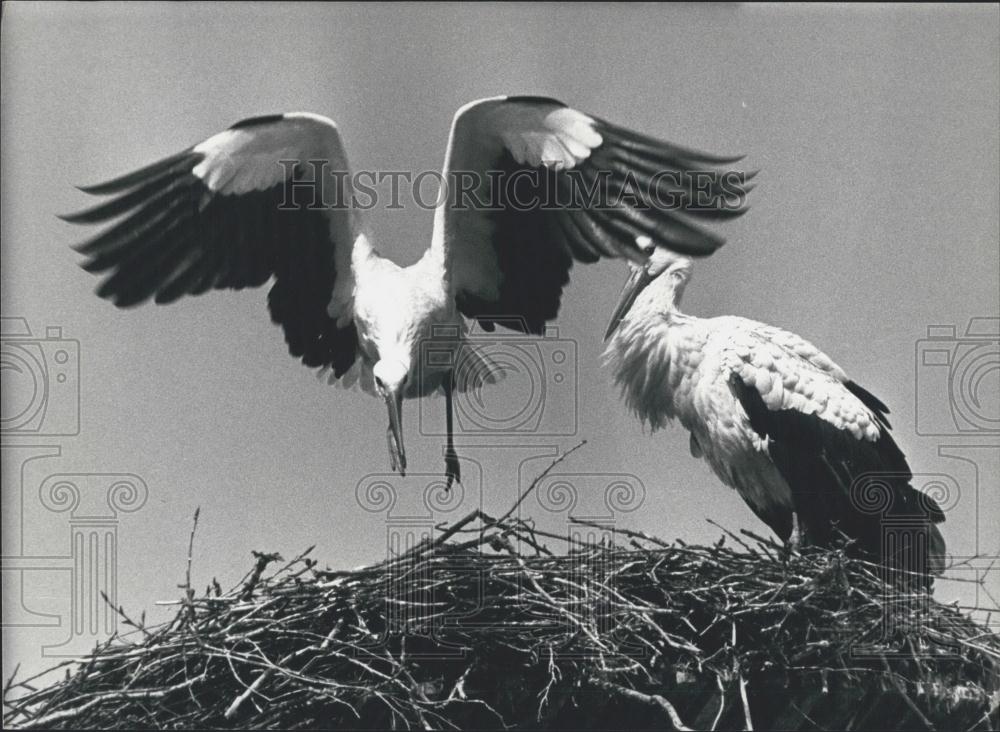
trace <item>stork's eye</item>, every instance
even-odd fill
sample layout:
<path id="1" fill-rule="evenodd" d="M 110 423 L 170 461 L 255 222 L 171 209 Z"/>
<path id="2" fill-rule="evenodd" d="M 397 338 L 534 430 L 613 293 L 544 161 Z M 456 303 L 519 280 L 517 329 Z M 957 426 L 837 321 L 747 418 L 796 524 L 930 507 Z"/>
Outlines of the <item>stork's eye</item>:
<path id="1" fill-rule="evenodd" d="M 380 377 L 376 376 L 374 378 L 377 387 L 380 389 L 384 390 L 385 386 L 384 383 Z"/>

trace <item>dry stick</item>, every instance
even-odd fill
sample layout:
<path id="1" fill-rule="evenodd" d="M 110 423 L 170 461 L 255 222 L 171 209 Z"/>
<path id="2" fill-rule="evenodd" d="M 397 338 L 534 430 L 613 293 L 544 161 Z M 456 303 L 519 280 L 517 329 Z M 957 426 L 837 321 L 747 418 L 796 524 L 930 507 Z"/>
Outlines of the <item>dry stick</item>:
<path id="1" fill-rule="evenodd" d="M 634 699 L 651 705 L 658 706 L 667 714 L 675 730 L 683 732 L 692 732 L 692 728 L 685 726 L 674 706 L 664 697 L 657 694 L 647 694 L 615 683 L 593 678 L 592 683 L 597 686 L 617 693 L 628 698 Z"/>
<path id="2" fill-rule="evenodd" d="M 718 724 L 725 708 L 725 688 L 721 678 L 717 672 L 716 674 L 716 681 L 720 694 L 720 701 L 719 708 L 715 716 L 711 729 L 713 732 L 718 728 Z"/>
<path id="3" fill-rule="evenodd" d="M 740 691 L 746 722 L 746 729 L 752 732 L 754 728 L 752 722 L 749 705 L 747 694 L 747 683 L 741 671 L 739 677 Z"/>
<path id="4" fill-rule="evenodd" d="M 748 698 L 746 690 L 747 684 L 740 667 L 739 658 L 734 658 L 734 664 L 738 673 L 740 692 L 746 723 L 746 730 L 752 732 L 754 728 L 751 717 Z M 732 624 L 732 645 L 735 651 L 737 644 L 737 640 L 736 625 L 734 621 Z"/>
<path id="5" fill-rule="evenodd" d="M 478 518 L 482 518 L 484 515 L 478 508 L 474 510 L 442 532 L 442 534 L 433 541 L 426 549 L 436 548 L 445 542 L 474 520 Z"/>
<path id="6" fill-rule="evenodd" d="M 265 669 L 260 674 L 230 705 L 223 714 L 226 719 L 230 719 L 235 715 L 239 708 L 252 694 L 258 690 L 271 673 L 272 669 Z M 278 666 L 283 666 L 296 656 L 296 651 L 287 655 L 278 662 Z"/>
<path id="7" fill-rule="evenodd" d="M 840 593 L 835 586 L 823 586 L 820 590 L 820 605 L 806 605 L 817 589 L 801 598 L 803 587 L 794 573 L 789 577 L 761 559 L 728 549 L 714 550 L 689 547 L 666 552 L 645 549 L 645 562 L 631 559 L 634 554 L 597 549 L 596 558 L 607 562 L 609 571 L 578 581 L 565 574 L 566 563 L 577 558 L 538 559 L 523 557 L 512 562 L 504 558 L 482 558 L 483 567 L 489 569 L 491 579 L 498 587 L 518 578 L 518 568 L 529 568 L 531 582 L 543 589 L 548 599 L 533 591 L 530 582 L 527 588 L 516 586 L 520 594 L 502 596 L 502 603 L 511 605 L 511 623 L 517 622 L 514 613 L 523 612 L 530 618 L 547 621 L 568 610 L 583 626 L 563 628 L 543 640 L 550 650 L 575 639 L 577 630 L 596 626 L 588 614 L 575 611 L 578 591 L 584 593 L 583 608 L 589 608 L 594 598 L 607 599 L 628 613 L 621 624 L 630 634 L 645 632 L 642 625 L 632 628 L 632 622 L 649 622 L 642 613 L 654 614 L 646 605 L 650 601 L 629 598 L 626 590 L 619 591 L 611 586 L 612 579 L 619 577 L 632 583 L 648 575 L 652 583 L 669 584 L 671 577 L 700 572 L 699 567 L 706 567 L 705 583 L 686 584 L 676 593 L 679 608 L 703 602 L 706 610 L 720 613 L 710 627 L 728 622 L 747 605 L 746 597 L 755 609 L 769 611 L 767 603 L 775 600 L 778 594 L 808 611 L 805 619 L 808 625 L 816 624 L 817 635 L 807 628 L 806 649 L 826 641 L 838 623 L 848 623 L 859 614 L 827 610 L 822 597 Z M 208 668 L 216 669 L 217 658 L 239 667 L 241 675 L 249 668 L 268 675 L 273 682 L 274 696 L 258 684 L 258 696 L 269 701 L 256 719 L 255 726 L 280 725 L 285 716 L 292 713 L 298 701 L 316 694 L 351 710 L 357 719 L 358 711 L 348 703 L 361 693 L 370 693 L 390 710 L 395 722 L 417 726 L 421 723 L 448 726 L 455 718 L 443 708 L 449 703 L 457 705 L 458 699 L 430 702 L 413 699 L 405 691 L 411 675 L 394 670 L 388 684 L 376 684 L 373 688 L 332 684 L 327 679 L 344 678 L 330 663 L 334 658 L 339 666 L 348 650 L 352 655 L 362 649 L 341 638 L 332 641 L 335 652 L 323 653 L 326 642 L 318 648 L 314 645 L 295 653 L 309 654 L 308 663 L 298 670 L 279 668 L 289 662 L 282 653 L 274 653 L 280 660 L 275 664 L 266 657 L 276 645 L 287 651 L 286 640 L 299 638 L 320 641 L 323 634 L 311 632 L 310 618 L 333 607 L 330 602 L 340 603 L 345 593 L 372 593 L 371 578 L 386 568 L 384 564 L 380 570 L 370 569 L 343 573 L 335 591 L 310 594 L 324 587 L 318 583 L 312 589 L 295 587 L 286 574 L 276 581 L 273 574 L 261 580 L 259 587 L 265 598 L 271 596 L 269 602 L 242 603 L 234 609 L 224 604 L 207 614 L 199 614 L 191 631 L 202 634 L 208 644 L 197 644 L 211 651 Z M 187 673 L 189 669 L 172 667 L 170 659 L 179 649 L 183 650 L 190 641 L 157 631 L 156 647 L 147 663 L 135 650 L 123 652 L 105 650 L 96 670 L 73 687 L 67 684 L 56 690 L 55 699 L 36 719 L 50 719 L 44 711 L 70 712 L 63 706 L 71 702 L 67 697 L 99 682 L 106 689 L 115 682 L 115 667 L 123 669 L 125 677 L 133 667 L 138 678 L 132 681 L 147 686 L 176 680 L 179 672 Z M 170 709 L 160 708 L 162 722 L 190 725 L 210 713 L 213 718 L 221 711 L 217 701 L 219 691 L 228 699 L 246 690 L 248 682 L 235 687 L 228 679 L 229 687 L 215 684 L 189 688 L 179 693 L 180 698 L 168 698 Z M 511 518 L 509 513 L 501 525 L 490 519 L 490 526 L 479 536 L 506 541 L 509 550 L 510 540 L 529 529 L 525 522 Z M 109 702 L 106 710 L 77 707 L 77 716 L 69 720 L 79 725 L 90 720 L 114 719 L 115 708 L 120 708 L 119 697 L 110 698 L 101 696 Z M 624 692 L 615 687 L 617 693 L 636 693 L 628 701 L 655 704 L 669 716 L 669 707 L 664 707 L 656 697 L 629 687 L 634 682 L 622 680 Z M 440 584 L 455 578 L 454 574 L 446 574 L 445 578 L 431 582 L 422 575 L 408 581 L 406 591 L 431 591 Z M 976 646 L 978 634 L 963 627 L 962 632 L 966 639 L 957 638 L 963 649 L 973 650 L 978 654 L 989 654 L 992 650 Z M 156 717 L 156 704 L 140 698 L 131 702 L 132 706 L 148 720 Z M 600 652 L 601 663 L 615 663 L 628 654 L 612 640 L 606 655 Z M 718 710 L 713 726 L 717 727 L 726 709 L 726 691 L 717 675 L 715 681 L 719 687 Z M 531 650 L 519 647 L 517 639 L 505 634 L 501 622 L 497 640 L 510 648 L 525 652 Z M 740 675 L 743 709 L 749 726 L 748 682 Z M 425 567 L 448 557 L 442 553 L 431 554 L 421 561 Z M 233 652 L 243 640 L 256 651 L 252 655 Z M 859 594 L 868 604 L 860 609 L 866 612 L 879 602 L 859 590 Z M 738 660 L 749 645 L 744 638 L 744 649 L 736 651 L 735 670 L 740 671 Z M 877 595 L 877 587 L 862 580 L 860 587 Z M 752 577 L 746 570 L 753 567 L 760 569 L 760 578 Z M 718 574 L 731 579 L 722 584 L 711 580 Z M 598 631 L 595 639 L 600 643 L 608 642 L 609 638 Z M 159 672 L 151 674 L 149 670 L 164 665 L 166 677 Z M 811 559 L 807 556 L 796 562 L 809 568 Z M 188 705 L 183 697 L 190 696 L 200 710 Z M 568 664 L 569 674 L 586 669 Z M 882 677 L 875 669 L 856 669 Z M 463 703 L 479 703 L 489 710 L 489 705 L 474 699 Z M 564 598 L 561 593 L 564 587 L 570 587 L 569 596 Z M 362 598 L 357 605 L 363 609 L 370 607 Z M 805 671 L 817 671 L 820 667 L 802 666 Z M 831 628 L 823 628 L 827 618 L 835 625 Z M 132 666 L 131 658 L 141 659 L 138 667 Z M 81 699 L 89 702 L 93 696 L 85 693 Z M 414 670 L 411 676 L 419 681 L 422 677 Z M 794 672 L 797 667 L 787 666 L 785 671 Z M 404 681 L 404 692 L 399 692 L 400 681 Z M 344 616 L 336 622 L 351 623 Z M 199 609 L 204 600 L 194 599 Z M 649 646 L 644 636 L 636 639 Z M 51 699 L 53 694 L 34 698 Z M 419 710 L 411 708 L 413 703 L 420 704 Z M 897 684 L 900 693 L 905 694 L 905 689 Z M 309 676 L 305 672 L 318 665 Z M 30 720 L 30 711 L 22 711 Z M 685 620 L 696 634 L 697 629 Z M 390 657 L 389 662 L 394 665 L 397 661 Z M 285 603 L 301 603 L 290 607 Z M 673 607 L 668 602 L 667 613 Z M 198 700 L 206 701 L 203 708 Z M 826 577 L 825 573 L 812 579 Z M 849 579 L 858 580 L 853 573 Z M 346 699 L 337 697 L 346 693 Z M 850 563 L 855 570 L 859 565 Z M 844 672 L 854 671 L 843 667 Z M 604 616 L 598 613 L 598 621 Z"/>
<path id="8" fill-rule="evenodd" d="M 490 527 L 501 527 L 537 486 L 542 479 L 553 469 L 570 455 L 587 443 L 583 440 L 572 448 L 556 458 L 543 472 L 536 477 L 511 508 L 502 516 L 498 519 L 493 519 L 479 509 L 475 509 L 443 531 L 441 535 L 431 541 L 417 545 L 403 555 L 397 558 L 397 561 L 416 557 L 439 547 L 474 520 L 480 519 Z M 474 546 L 483 542 L 475 541 L 470 546 Z"/>
<path id="9" fill-rule="evenodd" d="M 705 519 L 708 523 L 720 529 L 727 535 L 751 553 L 759 553 L 756 549 L 742 540 L 739 536 L 719 523 L 711 519 Z"/>
<path id="10" fill-rule="evenodd" d="M 539 544 L 536 539 L 533 531 L 521 530 L 512 526 L 510 526 L 503 531 L 502 538 L 513 536 L 536 551 L 536 556 L 543 554 L 550 556 L 554 555 L 544 546 Z"/>
<path id="11" fill-rule="evenodd" d="M 5 699 L 10 690 L 14 685 L 14 680 L 20 667 L 20 662 L 15 667 L 4 687 L 3 694 Z"/>
<path id="12" fill-rule="evenodd" d="M 314 550 L 316 545 L 314 543 L 276 571 L 275 576 L 285 572 L 295 565 L 295 564 L 302 563 L 310 553 Z"/>
<path id="13" fill-rule="evenodd" d="M 104 601 L 123 621 L 127 625 L 135 628 L 143 633 L 147 639 L 153 636 L 142 623 L 137 623 L 130 618 L 125 612 L 123 606 L 115 606 L 105 592 L 102 589 L 99 594 Z M 116 636 L 119 638 L 124 640 L 124 636 Z M 129 635 L 129 632 L 124 635 Z"/>
<path id="14" fill-rule="evenodd" d="M 256 564 L 249 578 L 245 583 L 240 595 L 241 600 L 248 600 L 253 597 L 253 592 L 267 567 L 272 561 L 282 561 L 280 554 L 274 553 L 265 553 L 252 551 Z"/>
<path id="15" fill-rule="evenodd" d="M 740 528 L 740 533 L 752 539 L 760 544 L 779 550 L 784 550 L 784 545 L 779 543 L 772 538 L 764 536 L 751 530 L 744 528 Z"/>
<path id="16" fill-rule="evenodd" d="M 549 593 L 538 584 L 533 572 L 529 569 L 521 556 L 517 554 L 509 542 L 504 540 L 505 547 L 522 569 L 527 579 L 538 593 L 549 603 L 549 608 L 557 611 L 573 624 L 591 640 L 601 650 L 611 652 L 607 647 L 588 625 L 567 609 Z"/>
<path id="17" fill-rule="evenodd" d="M 484 519 L 485 515 L 479 509 L 475 509 L 446 529 L 441 535 L 434 539 L 425 538 L 410 549 L 391 560 L 387 560 L 379 565 L 383 567 L 407 561 L 411 561 L 440 546 L 466 526 L 477 518 Z"/>
<path id="18" fill-rule="evenodd" d="M 189 543 L 187 559 L 186 578 L 186 586 L 189 590 L 191 587 L 191 574 L 193 551 L 193 544 L 196 531 L 200 514 L 200 506 L 197 506 L 194 514 L 192 527 L 189 539 Z"/>
<path id="19" fill-rule="evenodd" d="M 145 700 L 160 699 L 174 692 L 188 688 L 205 678 L 203 674 L 184 682 L 162 689 L 144 689 L 140 690 L 107 692 L 95 694 L 91 699 L 78 707 L 62 710 L 31 721 L 32 726 L 42 728 L 50 726 L 56 722 L 77 716 L 99 703 L 114 700 Z"/>
<path id="20" fill-rule="evenodd" d="M 551 472 L 551 470 L 580 448 L 586 444 L 588 440 L 583 440 L 576 445 L 556 458 L 551 464 L 536 477 L 511 508 L 494 523 L 499 524 L 503 524 L 517 509 L 537 486 L 542 479 Z"/>
<path id="21" fill-rule="evenodd" d="M 531 530 L 533 535 L 543 537 L 563 542 L 571 546 L 578 546 L 582 547 L 587 545 L 585 543 L 570 536 L 558 534 L 536 528 Z M 515 533 L 520 537 L 520 533 L 512 529 L 510 530 Z"/>
<path id="22" fill-rule="evenodd" d="M 194 591 L 191 584 L 191 573 L 193 557 L 193 544 L 200 513 L 200 506 L 197 506 L 193 518 L 193 523 L 189 539 L 189 544 L 187 558 L 186 577 L 184 586 L 181 588 L 185 590 L 184 604 L 188 611 L 189 619 L 193 621 L 195 617 L 194 598 Z"/>
<path id="23" fill-rule="evenodd" d="M 617 527 L 613 527 L 612 531 L 616 533 L 620 533 L 630 537 L 644 540 L 664 548 L 670 548 L 670 545 L 664 541 L 640 531 Z M 569 522 L 596 528 L 607 529 L 607 525 L 576 517 L 570 516 Z M 641 546 L 640 551 L 646 551 Z"/>
<path id="24" fill-rule="evenodd" d="M 907 705 L 914 713 L 925 727 L 927 730 L 934 730 L 935 726 L 923 713 L 909 696 L 902 685 L 891 670 L 886 657 L 882 655 L 881 660 L 887 676 L 895 689 Z"/>

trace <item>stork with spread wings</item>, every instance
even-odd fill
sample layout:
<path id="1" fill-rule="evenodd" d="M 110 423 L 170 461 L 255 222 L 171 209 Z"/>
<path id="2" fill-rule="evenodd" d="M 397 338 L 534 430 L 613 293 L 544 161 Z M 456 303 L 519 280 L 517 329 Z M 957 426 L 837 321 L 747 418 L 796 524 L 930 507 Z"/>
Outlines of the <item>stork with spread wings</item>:
<path id="1" fill-rule="evenodd" d="M 345 152 L 336 124 L 324 117 L 303 112 L 247 119 L 176 155 L 117 179 L 81 189 L 111 200 L 64 219 L 76 223 L 115 223 L 78 247 L 90 272 L 107 274 L 96 293 L 122 308 L 148 301 L 167 303 L 214 289 L 242 289 L 274 280 L 267 298 L 272 320 L 283 328 L 289 352 L 308 366 L 329 369 L 332 379 L 353 380 L 387 404 L 389 424 L 387 435 L 392 469 L 405 472 L 401 400 L 444 391 L 447 413 L 446 473 L 449 485 L 461 475 L 452 437 L 452 393 L 497 380 L 497 369 L 485 358 L 459 376 L 444 358 L 439 366 L 421 363 L 420 346 L 442 324 L 460 335 L 451 346 L 469 354 L 467 319 L 538 335 L 557 314 L 572 263 L 617 256 L 644 262 L 650 245 L 693 256 L 711 255 L 725 240 L 700 224 L 738 216 L 745 210 L 745 177 L 721 168 L 740 159 L 707 155 L 629 131 L 543 97 L 497 97 L 462 106 L 453 120 L 442 179 L 461 195 L 439 196 L 430 246 L 415 264 L 403 268 L 378 254 L 358 207 L 350 205 L 354 193 Z M 306 202 L 301 196 L 308 184 L 314 186 Z"/>

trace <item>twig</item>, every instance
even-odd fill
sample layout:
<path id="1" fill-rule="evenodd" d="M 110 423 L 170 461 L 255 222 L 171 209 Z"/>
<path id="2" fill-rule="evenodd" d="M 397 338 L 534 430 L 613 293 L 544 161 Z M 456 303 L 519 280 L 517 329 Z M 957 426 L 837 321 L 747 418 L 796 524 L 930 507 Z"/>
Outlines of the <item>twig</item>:
<path id="1" fill-rule="evenodd" d="M 526 490 L 521 495 L 509 510 L 496 521 L 497 524 L 503 524 L 510 517 L 535 489 L 542 479 L 548 475 L 553 469 L 576 451 L 585 445 L 588 441 L 584 439 L 570 449 L 559 456 L 535 478 Z"/>
<path id="2" fill-rule="evenodd" d="M 184 603 L 187 610 L 187 620 L 195 620 L 194 591 L 191 581 L 191 574 L 193 558 L 193 545 L 200 514 L 200 506 L 198 506 L 194 513 L 192 526 L 189 539 L 185 580 L 185 584 L 180 588 L 184 590 Z"/>
<path id="3" fill-rule="evenodd" d="M 752 721 L 747 693 L 747 683 L 742 673 L 739 674 L 739 682 L 740 694 L 742 702 L 746 724 L 746 730 L 751 732 L 754 729 Z"/>
<path id="4" fill-rule="evenodd" d="M 128 639 L 114 638 L 55 683 L 10 678 L 5 689 L 4 727 L 141 728 L 232 727 L 232 719 L 254 728 L 334 727 L 463 729 L 480 725 L 487 711 L 494 727 L 566 722 L 565 708 L 577 715 L 597 711 L 610 694 L 579 695 L 573 690 L 602 683 L 627 712 L 637 704 L 656 706 L 677 730 L 686 728 L 677 709 L 657 690 L 671 670 L 696 715 L 693 726 L 719 728 L 735 712 L 749 729 L 770 724 L 778 710 L 808 725 L 815 693 L 861 692 L 866 710 L 900 693 L 934 725 L 962 729 L 988 713 L 1000 662 L 1000 638 L 953 607 L 883 584 L 875 567 L 836 550 L 810 550 L 792 558 L 730 540 L 707 548 L 621 531 L 638 545 L 631 549 L 612 542 L 588 543 L 545 531 L 516 513 L 547 470 L 519 498 L 519 504 L 498 519 L 476 510 L 451 525 L 436 526 L 436 538 L 419 544 L 402 558 L 354 570 L 316 572 L 305 552 L 272 573 L 264 570 L 274 556 L 257 553 L 253 568 L 230 591 L 208 588 L 200 598 L 186 591 L 174 619 Z M 750 686 L 792 677 L 802 680 L 785 710 L 750 709 Z M 899 655 L 883 661 L 852 656 L 852 648 L 873 645 Z M 554 556 L 539 542 L 550 539 L 564 541 L 568 552 Z M 504 672 L 513 664 L 537 670 L 515 680 Z M 889 640 L 878 636 L 887 615 L 897 628 Z M 848 704 L 843 720 L 825 720 L 824 726 L 850 722 L 857 709 Z M 192 532 L 185 590 L 191 589 Z M 947 649 L 949 654 L 927 655 L 928 645 Z"/>
<path id="5" fill-rule="evenodd" d="M 683 732 L 691 732 L 691 729 L 684 724 L 676 710 L 670 702 L 662 696 L 657 694 L 647 694 L 615 683 L 597 679 L 591 679 L 591 683 L 607 690 L 613 691 L 623 696 L 659 707 L 666 713 L 674 729 Z"/>
<path id="6" fill-rule="evenodd" d="M 719 674 L 716 674 L 716 681 L 720 696 L 719 707 L 712 724 L 711 730 L 713 732 L 718 728 L 718 724 L 725 709 L 725 687 Z"/>

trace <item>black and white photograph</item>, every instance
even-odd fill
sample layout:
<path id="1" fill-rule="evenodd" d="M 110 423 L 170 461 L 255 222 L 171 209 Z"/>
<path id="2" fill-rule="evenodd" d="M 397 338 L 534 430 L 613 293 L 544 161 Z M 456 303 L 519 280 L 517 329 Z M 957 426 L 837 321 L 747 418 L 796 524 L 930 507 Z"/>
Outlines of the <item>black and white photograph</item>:
<path id="1" fill-rule="evenodd" d="M 1000 730 L 1000 4 L 88 2 L 9 0 L 0 6 L 0 415 L 3 728 L 8 729 L 638 730 Z"/>

